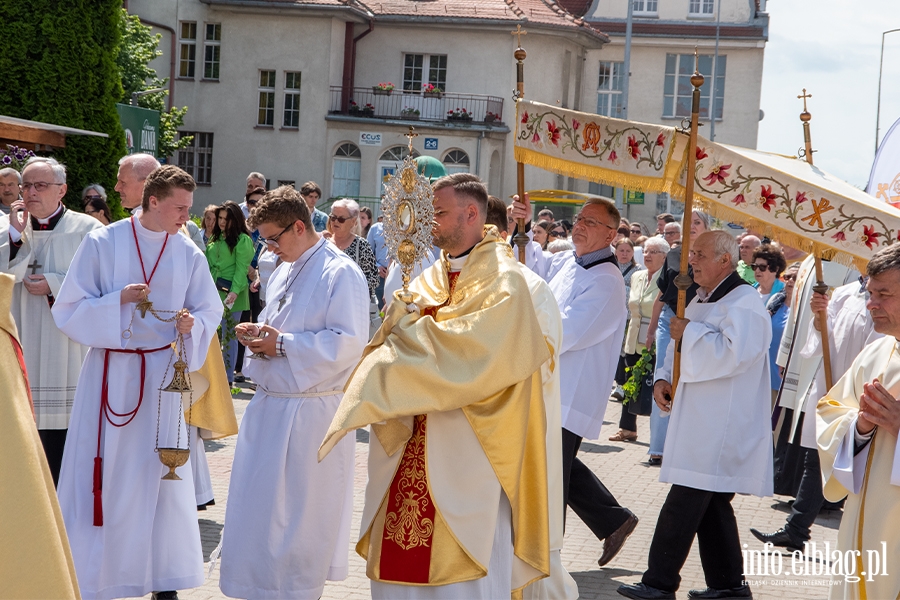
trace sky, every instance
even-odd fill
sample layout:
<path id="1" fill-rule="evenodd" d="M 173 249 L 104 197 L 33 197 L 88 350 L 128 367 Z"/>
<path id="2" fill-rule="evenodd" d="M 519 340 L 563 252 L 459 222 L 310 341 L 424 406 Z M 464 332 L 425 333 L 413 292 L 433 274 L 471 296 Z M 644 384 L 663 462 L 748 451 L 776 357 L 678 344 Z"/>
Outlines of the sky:
<path id="1" fill-rule="evenodd" d="M 816 166 L 859 187 L 865 187 L 874 158 L 880 51 L 883 31 L 900 28 L 900 0 L 769 0 L 766 8 L 770 16 L 769 40 L 766 46 L 760 107 L 766 114 L 760 124 L 757 149 L 765 151 L 794 155 L 803 144 L 802 125 L 798 118 L 803 102 L 797 98 L 804 86 L 813 97 L 808 99 Z M 900 115 L 900 31 L 885 36 L 880 125 L 880 141 Z"/>

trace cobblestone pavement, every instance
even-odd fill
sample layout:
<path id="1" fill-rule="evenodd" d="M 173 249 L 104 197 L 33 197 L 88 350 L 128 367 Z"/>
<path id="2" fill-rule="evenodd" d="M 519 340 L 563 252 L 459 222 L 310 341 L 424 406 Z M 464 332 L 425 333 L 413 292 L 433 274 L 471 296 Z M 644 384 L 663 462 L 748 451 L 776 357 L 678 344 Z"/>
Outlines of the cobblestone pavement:
<path id="1" fill-rule="evenodd" d="M 621 597 L 614 591 L 620 584 L 638 581 L 646 565 L 648 550 L 659 511 L 669 487 L 658 481 L 659 469 L 646 464 L 649 435 L 648 418 L 638 418 L 638 442 L 618 443 L 605 441 L 615 432 L 621 408 L 620 404 L 610 402 L 600 440 L 582 444 L 580 457 L 601 479 L 621 503 L 639 516 L 640 522 L 618 556 L 604 568 L 599 568 L 596 562 L 602 550 L 602 542 L 596 539 L 573 513 L 569 512 L 565 542 L 562 554 L 563 562 L 578 583 L 581 599 L 612 599 Z M 357 431 L 355 504 L 350 546 L 350 576 L 342 582 L 328 582 L 322 598 L 360 600 L 371 598 L 364 562 L 352 549 L 357 536 L 362 509 L 368 447 L 368 432 Z M 206 447 L 217 504 L 206 511 L 198 513 L 205 561 L 219 542 L 224 520 L 227 493 L 236 437 L 207 443 Z M 786 554 L 780 558 L 787 575 L 777 576 L 760 575 L 751 577 L 755 599 L 822 599 L 828 596 L 827 576 L 791 575 L 791 556 Z M 770 532 L 782 526 L 789 510 L 786 498 L 759 498 L 751 496 L 737 496 L 733 502 L 742 541 L 751 550 L 763 550 L 747 529 L 752 526 Z M 826 541 L 834 548 L 841 514 L 835 510 L 821 513 L 812 529 L 812 540 L 822 547 Z M 686 598 L 688 589 L 705 587 L 696 542 L 681 574 L 683 579 L 678 598 Z M 182 599 L 205 600 L 224 597 L 218 588 L 218 569 L 202 587 L 181 591 L 179 595 Z M 252 391 L 245 387 L 245 392 L 235 397 L 235 408 L 240 422 Z M 778 560 L 777 555 L 768 561 L 774 569 Z"/>

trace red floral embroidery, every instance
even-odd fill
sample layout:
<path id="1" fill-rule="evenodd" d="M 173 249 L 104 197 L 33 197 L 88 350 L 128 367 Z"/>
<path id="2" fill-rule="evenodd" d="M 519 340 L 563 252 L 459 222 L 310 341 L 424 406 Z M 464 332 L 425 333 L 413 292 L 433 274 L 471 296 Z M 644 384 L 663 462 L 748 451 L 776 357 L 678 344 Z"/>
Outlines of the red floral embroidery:
<path id="1" fill-rule="evenodd" d="M 573 130 L 578 130 L 580 126 L 580 122 L 578 120 L 574 119 L 573 118 L 572 123 Z"/>
<path id="2" fill-rule="evenodd" d="M 733 165 L 729 164 L 727 165 L 716 165 L 709 174 L 704 179 L 709 184 L 724 183 L 729 174 L 728 170 Z"/>
<path id="3" fill-rule="evenodd" d="M 615 151 L 614 150 L 610 152 L 608 159 L 609 161 L 613 162 L 617 160 L 617 155 Z"/>
<path id="4" fill-rule="evenodd" d="M 771 186 L 761 186 L 760 206 L 769 212 L 771 212 L 771 208 L 775 206 L 776 202 L 776 195 L 772 191 Z"/>
<path id="5" fill-rule="evenodd" d="M 837 241 L 842 241 L 840 242 L 846 241 L 846 236 L 844 232 L 840 231 L 835 234 L 831 237 Z"/>
<path id="6" fill-rule="evenodd" d="M 523 114 L 521 121 L 522 124 L 526 124 L 528 122 L 529 116 L 527 111 L 526 110 Z"/>
<path id="7" fill-rule="evenodd" d="M 868 226 L 864 225 L 863 228 L 862 242 L 866 244 L 869 249 L 871 249 L 878 244 L 878 238 L 881 234 L 875 232 L 874 226 Z"/>
<path id="8" fill-rule="evenodd" d="M 804 202 L 808 200 L 808 199 L 805 192 L 798 192 L 795 197 L 795 201 L 799 204 Z"/>
<path id="9" fill-rule="evenodd" d="M 637 141 L 634 136 L 629 136 L 627 141 L 628 145 L 628 153 L 633 159 L 637 160 L 640 154 L 640 150 Z"/>
<path id="10" fill-rule="evenodd" d="M 540 145 L 540 138 L 539 133 L 535 132 L 532 138 L 532 144 L 539 145 Z"/>
<path id="11" fill-rule="evenodd" d="M 664 134 L 660 133 L 656 141 L 656 145 L 659 146 L 663 146 L 665 142 L 665 138 Z"/>
<path id="12" fill-rule="evenodd" d="M 732 201 L 735 205 L 739 205 L 744 203 L 746 202 L 745 198 L 743 194 L 738 194 Z"/>
<path id="13" fill-rule="evenodd" d="M 699 147 L 696 147 L 696 158 L 697 160 L 701 160 L 704 158 L 708 157 L 708 155 L 705 151 L 705 150 Z"/>
<path id="14" fill-rule="evenodd" d="M 558 142 L 560 138 L 560 132 L 554 121 L 547 121 L 547 134 L 548 140 L 555 145 L 558 146 Z"/>

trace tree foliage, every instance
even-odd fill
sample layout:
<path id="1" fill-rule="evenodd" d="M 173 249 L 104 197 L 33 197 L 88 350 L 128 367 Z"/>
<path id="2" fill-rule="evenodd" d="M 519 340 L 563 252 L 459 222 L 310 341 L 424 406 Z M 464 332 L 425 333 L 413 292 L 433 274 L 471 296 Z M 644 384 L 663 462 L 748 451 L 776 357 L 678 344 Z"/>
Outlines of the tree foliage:
<path id="1" fill-rule="evenodd" d="M 63 201 L 69 206 L 81 209 L 80 192 L 84 186 L 99 183 L 109 191 L 109 204 L 115 214 L 123 214 L 118 197 L 113 191 L 118 159 L 125 154 L 124 134 L 114 105 L 122 98 L 123 90 L 116 59 L 121 38 L 121 0 L 30 0 L 26 2 L 0 2 L 0 70 L 4 75 L 5 84 L 0 87 L 0 114 L 109 134 L 107 138 L 71 135 L 66 137 L 66 147 L 52 154 L 68 168 L 68 191 Z"/>
<path id="2" fill-rule="evenodd" d="M 157 78 L 156 70 L 149 66 L 152 60 L 162 55 L 158 48 L 161 38 L 161 34 L 153 34 L 151 28 L 142 24 L 137 16 L 128 14 L 123 8 L 121 12 L 122 41 L 117 61 L 121 76 L 123 91 L 121 102 L 126 104 L 130 103 L 133 92 L 167 87 L 168 79 Z M 190 144 L 190 138 L 178 140 L 177 131 L 182 124 L 188 107 L 173 107 L 167 111 L 165 104 L 168 91 L 140 96 L 138 100 L 139 107 L 160 111 L 160 129 L 157 142 L 159 156 L 173 156 L 175 151 Z"/>

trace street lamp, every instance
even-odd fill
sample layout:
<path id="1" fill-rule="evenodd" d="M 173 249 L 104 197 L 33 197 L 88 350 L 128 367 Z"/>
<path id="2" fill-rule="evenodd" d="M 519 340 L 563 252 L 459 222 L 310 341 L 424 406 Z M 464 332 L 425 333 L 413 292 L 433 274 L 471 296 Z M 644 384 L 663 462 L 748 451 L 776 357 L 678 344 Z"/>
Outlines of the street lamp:
<path id="1" fill-rule="evenodd" d="M 885 39 L 886 35 L 892 33 L 900 31 L 900 28 L 896 29 L 888 30 L 882 33 L 882 39 L 880 56 L 877 103 L 876 120 L 876 130 L 875 151 L 877 155 L 879 142 L 880 122 L 881 87 L 882 83 L 883 60 Z"/>

